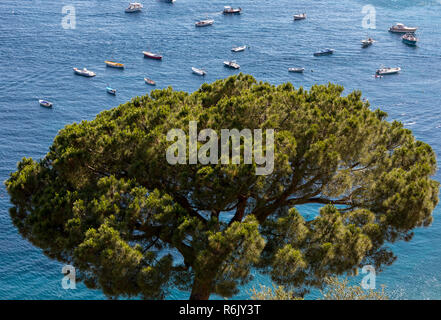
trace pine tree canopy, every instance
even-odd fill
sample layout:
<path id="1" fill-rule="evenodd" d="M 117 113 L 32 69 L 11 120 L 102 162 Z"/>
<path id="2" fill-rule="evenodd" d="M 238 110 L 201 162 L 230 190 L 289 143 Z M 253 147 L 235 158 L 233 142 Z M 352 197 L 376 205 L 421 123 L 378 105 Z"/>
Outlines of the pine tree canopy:
<path id="1" fill-rule="evenodd" d="M 428 226 L 432 221 L 432 212 L 438 201 L 439 184 L 431 178 L 436 170 L 435 154 L 429 145 L 416 139 L 399 121 L 388 122 L 386 113 L 379 110 L 372 111 L 358 90 L 343 96 L 344 87 L 332 84 L 312 86 L 309 91 L 286 83 L 278 86 L 256 81 L 252 76 L 240 74 L 205 85 L 192 94 L 167 89 L 157 90 L 100 114 L 93 120 L 68 125 L 59 132 L 45 157 L 38 161 L 24 157 L 6 183 L 12 204 L 10 215 L 20 234 L 52 258 L 75 266 L 79 277 L 88 287 L 101 289 L 108 297 L 139 297 L 147 299 L 162 299 L 172 287 L 190 291 L 190 299 L 208 299 L 212 293 L 228 298 L 238 293 L 239 286 L 249 282 L 256 271 L 266 274 L 276 283 L 301 295 L 313 287 L 321 287 L 327 277 L 351 272 L 364 264 L 371 264 L 380 270 L 397 259 L 388 245 L 401 240 L 410 241 L 415 227 Z M 274 171 L 266 175 L 256 175 L 256 163 L 248 164 L 168 164 L 165 151 L 173 143 L 167 140 L 167 132 L 178 127 L 188 135 L 189 121 L 197 121 L 198 129 L 210 128 L 219 132 L 223 129 L 274 129 Z M 317 209 L 316 215 L 306 218 L 298 210 L 304 204 Z"/>

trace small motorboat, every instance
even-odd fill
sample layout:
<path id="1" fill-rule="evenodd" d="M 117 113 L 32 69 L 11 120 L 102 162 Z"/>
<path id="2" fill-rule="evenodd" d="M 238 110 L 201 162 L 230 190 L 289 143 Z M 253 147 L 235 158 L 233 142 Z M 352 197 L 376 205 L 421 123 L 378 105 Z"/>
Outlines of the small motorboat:
<path id="1" fill-rule="evenodd" d="M 299 20 L 303 20 L 306 19 L 306 13 L 301 13 L 303 14 L 296 14 L 294 15 L 294 19 L 295 21 Z"/>
<path id="2" fill-rule="evenodd" d="M 404 43 L 411 46 L 416 46 L 417 42 L 418 42 L 418 38 L 416 37 L 414 33 L 406 33 L 406 34 L 401 37 L 401 38 L 403 42 Z"/>
<path id="3" fill-rule="evenodd" d="M 48 108 L 52 108 L 53 107 L 53 103 L 50 102 L 46 100 L 39 100 L 40 107 L 41 106 Z"/>
<path id="4" fill-rule="evenodd" d="M 124 69 L 124 64 L 110 61 L 104 61 L 107 66 L 110 67 L 115 68 Z"/>
<path id="5" fill-rule="evenodd" d="M 401 23 L 396 23 L 396 24 L 389 28 L 389 32 L 397 33 L 401 33 L 416 32 L 416 30 L 419 28 L 415 27 L 408 27 Z"/>
<path id="6" fill-rule="evenodd" d="M 288 68 L 289 73 L 290 72 L 299 73 L 303 73 L 305 69 L 303 68 Z"/>
<path id="7" fill-rule="evenodd" d="M 243 51 L 248 47 L 245 45 L 243 46 L 235 47 L 230 50 L 233 52 L 239 52 Z"/>
<path id="8" fill-rule="evenodd" d="M 214 21 L 215 20 L 209 19 L 207 20 L 202 20 L 195 23 L 195 26 L 198 27 L 203 27 L 213 25 Z"/>
<path id="9" fill-rule="evenodd" d="M 142 11 L 143 5 L 140 3 L 134 2 L 136 3 L 129 3 L 129 5 L 125 10 L 126 13 L 131 13 L 138 12 Z"/>
<path id="10" fill-rule="evenodd" d="M 146 51 L 143 51 L 144 57 L 156 60 L 162 60 L 163 56 L 161 55 Z"/>
<path id="11" fill-rule="evenodd" d="M 314 56 L 318 56 L 329 55 L 333 54 L 335 50 L 333 49 L 327 48 L 325 49 L 314 53 Z"/>
<path id="12" fill-rule="evenodd" d="M 83 69 L 73 68 L 75 74 L 80 75 L 86 77 L 92 77 L 96 76 L 96 73 L 93 72 L 84 68 Z"/>
<path id="13" fill-rule="evenodd" d="M 239 69 L 240 67 L 240 66 L 236 61 L 232 60 L 233 61 L 224 61 L 224 66 L 227 67 L 235 69 Z"/>
<path id="14" fill-rule="evenodd" d="M 399 67 L 389 68 L 391 67 L 383 67 L 379 69 L 376 72 L 377 75 L 387 75 L 399 73 L 401 70 L 401 68 Z"/>
<path id="15" fill-rule="evenodd" d="M 375 41 L 375 40 L 369 37 L 370 38 L 365 39 L 361 41 L 362 45 L 362 48 L 366 48 L 372 45 Z"/>
<path id="16" fill-rule="evenodd" d="M 206 74 L 206 72 L 204 70 L 193 67 L 192 68 L 193 73 L 198 75 L 201 76 L 205 76 Z"/>
<path id="17" fill-rule="evenodd" d="M 116 89 L 110 88 L 112 87 L 107 86 L 106 89 L 107 93 L 111 94 L 112 95 L 116 95 Z"/>
<path id="18" fill-rule="evenodd" d="M 155 86 L 156 84 L 156 82 L 151 79 L 147 78 L 144 78 L 145 83 L 146 83 L 150 85 Z"/>
<path id="19" fill-rule="evenodd" d="M 233 8 L 230 6 L 224 6 L 223 13 L 224 14 L 240 14 L 242 10 L 241 8 Z"/>

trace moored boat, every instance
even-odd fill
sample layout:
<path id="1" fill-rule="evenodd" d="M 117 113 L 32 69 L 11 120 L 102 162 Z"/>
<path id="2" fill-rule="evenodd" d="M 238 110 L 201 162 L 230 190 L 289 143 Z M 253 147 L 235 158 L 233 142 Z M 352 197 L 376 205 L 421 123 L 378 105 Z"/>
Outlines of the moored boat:
<path id="1" fill-rule="evenodd" d="M 193 73 L 198 75 L 201 76 L 205 76 L 206 74 L 206 72 L 204 70 L 193 67 L 192 68 Z"/>
<path id="2" fill-rule="evenodd" d="M 144 57 L 157 60 L 162 60 L 163 56 L 161 55 L 146 51 L 143 51 Z"/>
<path id="3" fill-rule="evenodd" d="M 110 88 L 112 87 L 107 86 L 106 89 L 107 93 L 111 94 L 112 95 L 116 95 L 116 89 Z"/>
<path id="4" fill-rule="evenodd" d="M 369 37 L 370 38 L 365 39 L 361 41 L 363 49 L 364 48 L 366 48 L 373 44 L 375 41 L 375 40 Z"/>
<path id="5" fill-rule="evenodd" d="M 214 21 L 215 20 L 209 19 L 205 20 L 202 20 L 195 23 L 195 26 L 198 27 L 203 27 L 213 25 Z"/>
<path id="6" fill-rule="evenodd" d="M 75 74 L 80 75 L 86 77 L 92 77 L 96 76 L 96 73 L 93 72 L 84 68 L 83 69 L 73 68 Z"/>
<path id="7" fill-rule="evenodd" d="M 325 49 L 324 49 L 314 53 L 314 56 L 318 56 L 329 55 L 333 54 L 335 50 L 333 49 L 327 48 Z"/>
<path id="8" fill-rule="evenodd" d="M 239 52 L 243 51 L 248 47 L 245 45 L 243 46 L 235 47 L 230 50 L 233 52 Z"/>
<path id="9" fill-rule="evenodd" d="M 241 8 L 233 8 L 230 6 L 224 6 L 223 13 L 224 14 L 240 14 L 242 10 Z"/>
<path id="10" fill-rule="evenodd" d="M 145 83 L 146 83 L 150 85 L 155 86 L 156 84 L 156 82 L 151 79 L 147 78 L 144 78 Z"/>
<path id="11" fill-rule="evenodd" d="M 129 5 L 125 10 L 126 13 L 131 13 L 138 12 L 142 11 L 143 5 L 140 3 L 135 2 L 133 3 L 129 3 Z"/>
<path id="12" fill-rule="evenodd" d="M 306 13 L 301 13 L 303 14 L 296 14 L 294 15 L 294 19 L 295 21 L 300 20 L 306 19 Z"/>
<path id="13" fill-rule="evenodd" d="M 408 27 L 401 23 L 396 23 L 396 24 L 389 28 L 389 32 L 397 33 L 401 33 L 416 32 L 416 30 L 419 28 L 415 27 Z"/>
<path id="14" fill-rule="evenodd" d="M 289 73 L 290 72 L 299 73 L 303 73 L 305 69 L 303 68 L 288 68 Z"/>
<path id="15" fill-rule="evenodd" d="M 224 61 L 224 66 L 227 67 L 235 69 L 239 69 L 240 67 L 240 66 L 236 61 L 232 60 L 233 61 Z"/>
<path id="16" fill-rule="evenodd" d="M 402 39 L 403 43 L 404 43 L 411 46 L 415 46 L 417 44 L 418 40 L 414 33 L 405 33 L 407 34 L 403 35 L 401 39 Z"/>
<path id="17" fill-rule="evenodd" d="M 53 103 L 49 102 L 50 101 L 40 99 L 39 102 L 40 106 L 46 107 L 47 108 L 51 108 L 53 107 Z"/>
<path id="18" fill-rule="evenodd" d="M 383 67 L 379 69 L 376 72 L 377 75 L 386 75 L 399 73 L 401 70 L 401 68 L 399 67 L 389 68 L 391 67 Z"/>
<path id="19" fill-rule="evenodd" d="M 104 61 L 107 66 L 110 67 L 115 68 L 124 69 L 124 64 L 111 61 Z"/>

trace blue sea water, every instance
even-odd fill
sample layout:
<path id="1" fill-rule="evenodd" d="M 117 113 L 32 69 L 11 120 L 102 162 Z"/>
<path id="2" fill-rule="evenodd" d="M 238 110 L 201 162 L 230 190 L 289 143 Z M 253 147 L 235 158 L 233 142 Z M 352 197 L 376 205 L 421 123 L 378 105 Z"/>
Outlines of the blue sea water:
<path id="1" fill-rule="evenodd" d="M 317 0 L 236 0 L 231 3 L 218 0 L 178 0 L 173 4 L 152 0 L 143 0 L 144 12 L 137 14 L 123 13 L 129 1 L 113 0 L 102 1 L 58 0 L 0 0 L 0 181 L 6 180 L 22 157 L 43 158 L 59 129 L 72 122 L 94 118 L 100 111 L 114 107 L 134 96 L 147 94 L 152 88 L 143 83 L 144 76 L 154 79 L 160 89 L 171 85 L 175 90 L 195 91 L 204 81 L 211 82 L 238 72 L 222 67 L 223 59 L 236 59 L 241 66 L 240 71 L 251 74 L 258 79 L 276 84 L 291 81 L 296 87 L 335 82 L 344 86 L 347 92 L 359 88 L 375 109 L 379 107 L 387 112 L 390 120 L 400 120 L 420 139 L 430 144 L 441 160 L 441 50 L 441 1 L 385 0 L 370 0 L 376 11 L 376 29 L 368 30 L 362 28 L 364 1 L 348 0 L 333 1 Z M 0 187 L 0 299 L 105 299 L 101 292 L 87 289 L 81 284 L 74 290 L 63 290 L 61 286 L 61 264 L 44 256 L 41 251 L 22 239 L 11 222 L 8 211 L 9 200 L 3 183 Z M 435 222 L 428 228 L 418 229 L 412 242 L 395 244 L 393 248 L 398 257 L 397 261 L 377 276 L 376 285 L 384 284 L 392 297 L 399 299 L 441 299 L 441 293 L 441 219 L 439 206 L 435 211 Z M 388 33 L 387 28 L 396 22 L 419 26 L 420 44 L 415 48 L 404 45 L 398 35 Z M 62 6 L 75 6 L 76 28 L 68 31 L 62 27 Z M 381 65 L 402 67 L 402 72 L 398 75 L 376 79 L 372 74 Z M 86 67 L 98 75 L 91 79 L 75 76 L 72 71 L 73 66 Z M 229 4 L 245 9 L 241 16 L 222 16 L 221 9 Z M 328 46 L 337 50 L 333 56 L 314 58 L 312 52 Z M 142 50 L 163 53 L 163 62 L 143 59 Z M 194 22 L 207 17 L 215 19 L 215 25 L 205 28 L 194 28 Z M 260 282 L 268 285 L 268 279 L 259 276 L 235 298 L 248 298 L 247 289 Z M 122 71 L 105 67 L 104 59 L 126 63 L 126 69 Z M 361 49 L 360 42 L 368 34 L 379 42 L 367 49 Z M 40 97 L 54 102 L 53 110 L 42 108 L 37 104 Z M 171 290 L 168 299 L 186 299 L 189 293 Z M 205 69 L 208 75 L 203 78 L 191 74 L 191 66 Z M 305 74 L 289 74 L 286 69 L 297 66 L 306 67 Z M 308 20 L 293 22 L 292 13 L 308 13 Z M 234 54 L 229 49 L 245 44 L 251 47 L 248 51 Z M 116 97 L 105 92 L 106 83 L 118 90 Z M 315 214 L 317 206 L 303 208 L 304 213 Z M 441 181 L 439 172 L 435 178 Z"/>

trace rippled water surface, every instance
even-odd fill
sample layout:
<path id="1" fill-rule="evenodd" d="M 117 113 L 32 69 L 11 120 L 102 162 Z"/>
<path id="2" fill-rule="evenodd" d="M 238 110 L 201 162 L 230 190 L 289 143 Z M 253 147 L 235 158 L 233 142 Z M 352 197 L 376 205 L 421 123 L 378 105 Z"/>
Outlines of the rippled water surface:
<path id="1" fill-rule="evenodd" d="M 283 0 L 238 0 L 228 3 L 217 0 L 177 0 L 173 5 L 155 0 L 143 1 L 145 11 L 139 14 L 124 14 L 128 1 L 118 1 L 0 0 L 0 180 L 4 182 L 23 156 L 39 158 L 45 154 L 58 130 L 67 124 L 84 119 L 93 119 L 100 111 L 114 107 L 134 96 L 148 93 L 152 89 L 144 84 L 143 77 L 155 79 L 158 88 L 170 86 L 177 90 L 194 91 L 205 81 L 209 82 L 237 73 L 222 66 L 223 59 L 236 59 L 241 66 L 241 71 L 274 84 L 290 81 L 296 86 L 309 87 L 316 83 L 337 82 L 348 90 L 360 89 L 372 105 L 388 112 L 390 118 L 402 121 L 419 139 L 431 144 L 441 160 L 441 110 L 440 106 L 441 76 L 441 7 L 437 1 L 369 1 L 376 9 L 376 29 L 368 31 L 378 42 L 368 49 L 361 49 L 359 41 L 369 33 L 361 26 L 363 1 Z M 48 259 L 37 249 L 21 238 L 11 223 L 8 212 L 9 202 L 3 183 L 0 187 L 0 299 L 102 299 L 102 294 L 79 285 L 77 289 L 68 291 L 61 288 L 61 264 Z M 439 206 L 435 212 L 435 221 L 431 227 L 417 230 L 411 243 L 400 243 L 394 246 L 398 261 L 378 276 L 377 284 L 385 284 L 393 297 L 409 299 L 441 299 L 441 276 L 438 269 L 441 264 L 441 223 Z M 420 45 L 415 48 L 404 45 L 396 34 L 387 33 L 387 28 L 396 22 L 419 26 Z M 62 29 L 62 9 L 67 4 L 76 8 L 76 30 Z M 401 74 L 376 80 L 372 73 L 381 65 L 402 67 Z M 72 71 L 73 66 L 85 67 L 96 72 L 98 76 L 92 79 L 75 76 Z M 222 16 L 221 9 L 228 4 L 243 7 L 244 13 L 239 16 Z M 329 46 L 337 51 L 332 57 L 312 57 L 313 51 Z M 143 49 L 162 53 L 165 59 L 161 62 L 142 58 Z M 194 22 L 207 17 L 215 19 L 215 25 L 205 28 L 194 28 Z M 106 68 L 104 59 L 126 63 L 125 71 Z M 37 106 L 39 97 L 55 102 L 51 111 Z M 191 66 L 203 68 L 208 73 L 205 79 L 191 74 Z M 235 54 L 230 52 L 231 46 L 250 45 L 250 50 Z M 308 20 L 293 22 L 292 13 L 307 12 Z M 306 67 L 305 74 L 288 74 L 287 67 Z M 168 298 L 188 298 L 188 293 L 172 290 Z M 116 97 L 108 95 L 105 89 L 107 83 L 119 91 Z M 307 207 L 304 211 L 314 213 L 318 207 Z M 257 277 L 256 281 L 267 283 L 267 278 Z M 247 298 L 244 290 L 237 298 Z"/>

